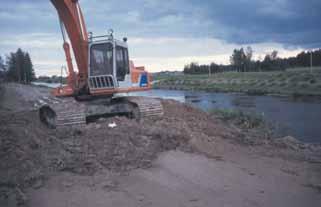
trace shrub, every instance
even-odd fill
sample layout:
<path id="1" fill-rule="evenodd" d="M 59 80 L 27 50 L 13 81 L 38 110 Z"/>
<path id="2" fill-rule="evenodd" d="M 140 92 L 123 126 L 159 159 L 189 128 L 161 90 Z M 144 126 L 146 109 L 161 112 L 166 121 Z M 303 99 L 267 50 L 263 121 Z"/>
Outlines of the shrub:
<path id="1" fill-rule="evenodd" d="M 313 84 L 316 83 L 316 80 L 313 78 L 309 80 L 309 83 Z"/>

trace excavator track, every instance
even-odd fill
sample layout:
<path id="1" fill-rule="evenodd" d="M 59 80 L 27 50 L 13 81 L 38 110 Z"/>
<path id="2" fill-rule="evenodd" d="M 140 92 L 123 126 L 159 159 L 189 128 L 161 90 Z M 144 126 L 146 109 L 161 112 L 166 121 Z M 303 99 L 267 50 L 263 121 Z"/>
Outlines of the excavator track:
<path id="1" fill-rule="evenodd" d="M 114 98 L 112 103 L 110 100 L 103 100 L 98 104 L 85 101 L 83 102 L 76 101 L 74 98 L 54 98 L 53 100 L 49 100 L 43 101 L 42 105 L 39 110 L 40 120 L 48 126 L 48 127 L 53 128 L 64 126 L 81 125 L 86 124 L 91 117 L 96 117 L 96 119 L 100 117 L 106 117 L 122 115 L 127 115 L 138 120 L 146 119 L 151 118 L 155 119 L 162 117 L 164 113 L 161 101 L 158 99 L 142 97 L 122 97 L 122 98 Z"/>
<path id="2" fill-rule="evenodd" d="M 71 100 L 65 100 L 60 104 L 55 106 L 56 116 L 57 114 L 56 125 L 59 126 L 71 125 L 80 124 L 86 124 L 86 106 L 76 101 L 75 99 L 71 98 Z"/>
<path id="3" fill-rule="evenodd" d="M 56 98 L 55 97 L 54 102 L 48 103 L 48 101 L 40 107 L 39 112 L 40 118 L 43 123 L 52 128 L 58 127 L 61 126 L 73 125 L 82 124 L 86 124 L 86 107 L 83 103 L 78 102 L 73 98 Z"/>
<path id="4" fill-rule="evenodd" d="M 127 97 L 128 101 L 136 105 L 137 105 L 139 112 L 139 117 L 140 119 L 153 118 L 157 118 L 162 117 L 164 113 L 163 111 L 163 107 L 160 100 L 158 99 L 153 98 L 135 97 Z"/>

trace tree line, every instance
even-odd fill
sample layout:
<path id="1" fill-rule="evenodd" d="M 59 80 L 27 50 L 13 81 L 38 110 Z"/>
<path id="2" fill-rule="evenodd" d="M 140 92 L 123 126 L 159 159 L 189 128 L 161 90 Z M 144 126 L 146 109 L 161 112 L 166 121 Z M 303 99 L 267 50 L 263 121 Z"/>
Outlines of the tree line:
<path id="1" fill-rule="evenodd" d="M 8 81 L 12 81 L 27 84 L 34 80 L 35 80 L 35 74 L 33 66 L 32 61 L 28 52 L 26 52 L 19 48 L 16 52 L 12 52 L 6 57 L 6 61 L 5 62 L 1 56 L 0 57 L 0 75 Z"/>
<path id="2" fill-rule="evenodd" d="M 61 83 L 66 84 L 67 82 L 67 77 L 63 77 L 55 75 L 51 76 L 41 76 L 37 77 L 37 81 L 41 82 L 50 83 Z"/>
<path id="3" fill-rule="evenodd" d="M 316 66 L 321 66 L 321 49 L 316 50 L 312 52 L 312 63 L 311 60 L 311 52 L 304 52 L 299 53 L 296 57 L 282 58 L 278 57 L 278 51 L 274 50 L 272 53 L 266 54 L 263 60 L 253 60 L 253 51 L 251 47 L 235 49 L 230 57 L 230 65 L 218 65 L 213 62 L 208 65 L 205 64 L 199 65 L 196 61 L 184 66 L 184 74 L 205 74 L 231 71 L 246 72 L 272 71 L 277 71 L 284 70 L 287 68 L 303 67 L 307 67 L 311 65 Z"/>

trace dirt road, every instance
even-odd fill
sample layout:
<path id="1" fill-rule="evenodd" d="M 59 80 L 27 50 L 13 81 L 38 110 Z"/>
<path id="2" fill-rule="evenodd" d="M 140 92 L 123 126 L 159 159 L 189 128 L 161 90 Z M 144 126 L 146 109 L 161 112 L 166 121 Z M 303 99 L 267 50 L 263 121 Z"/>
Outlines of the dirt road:
<path id="1" fill-rule="evenodd" d="M 289 142 L 277 142 L 270 140 L 263 140 L 259 146 L 240 143 L 240 136 L 245 136 L 237 128 L 224 125 L 221 121 L 189 106 L 173 101 L 163 101 L 165 113 L 163 120 L 138 122 L 119 117 L 108 119 L 82 127 L 64 128 L 50 131 L 40 123 L 35 110 L 40 102 L 50 99 L 47 89 L 9 84 L 1 102 L 0 133 L 1 137 L 0 156 L 2 161 L 0 165 L 0 206 L 15 206 L 20 205 L 40 207 L 81 206 L 231 206 L 321 206 L 321 166 L 320 151 L 319 147 Z M 108 127 L 108 123 L 116 123 L 116 127 L 112 129 Z"/>
<path id="2" fill-rule="evenodd" d="M 318 206 L 321 202 L 321 194 L 303 185 L 309 177 L 308 171 L 296 172 L 294 176 L 289 169 L 304 168 L 304 166 L 300 166 L 277 159 L 248 157 L 243 160 L 217 160 L 209 159 L 203 156 L 177 151 L 169 151 L 161 154 L 151 169 L 133 171 L 126 176 L 112 176 L 108 174 L 102 174 L 90 177 L 77 176 L 68 174 L 52 177 L 44 188 L 30 191 L 31 206 L 53 207 L 66 206 L 76 206 L 80 207 L 91 206 L 157 206 L 161 207 L 174 206 L 277 206 L 283 207 L 288 206 Z"/>

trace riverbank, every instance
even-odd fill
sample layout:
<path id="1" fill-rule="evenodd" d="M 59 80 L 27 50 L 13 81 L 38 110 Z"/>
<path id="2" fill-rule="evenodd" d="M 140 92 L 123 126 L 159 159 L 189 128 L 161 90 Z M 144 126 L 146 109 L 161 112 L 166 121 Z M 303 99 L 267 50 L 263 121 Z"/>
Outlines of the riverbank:
<path id="1" fill-rule="evenodd" d="M 311 71 L 307 69 L 291 69 L 286 71 L 266 72 L 244 72 L 246 73 L 231 72 L 212 74 L 211 76 L 205 75 L 178 75 L 166 76 L 166 75 L 155 77 L 156 81 L 154 85 L 155 90 L 156 89 L 187 90 L 213 92 L 228 92 L 245 93 L 251 95 L 270 95 L 301 96 L 321 96 L 321 68 L 315 68 Z"/>
<path id="2" fill-rule="evenodd" d="M 85 126 L 78 126 L 54 129 L 49 129 L 39 122 L 37 110 L 38 104 L 51 98 L 47 88 L 14 84 L 10 83 L 4 86 L 4 93 L 0 102 L 0 157 L 2 161 L 0 165 L 0 206 L 33 206 L 37 207 L 70 206 L 159 206 L 249 206 L 317 206 L 321 201 L 321 164 L 321 150 L 319 146 L 301 143 L 294 139 L 287 137 L 273 139 L 256 134 L 258 142 L 253 142 L 254 137 L 244 128 L 257 128 L 256 121 L 246 125 L 247 119 L 243 119 L 240 125 L 229 121 L 225 122 L 216 114 L 211 115 L 188 105 L 171 100 L 163 100 L 164 118 L 157 120 L 144 120 L 140 122 L 122 117 L 103 119 Z M 114 123 L 115 127 L 109 128 L 109 123 Z"/>

